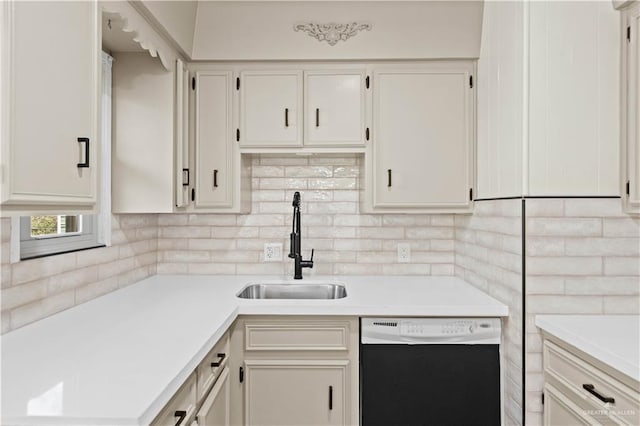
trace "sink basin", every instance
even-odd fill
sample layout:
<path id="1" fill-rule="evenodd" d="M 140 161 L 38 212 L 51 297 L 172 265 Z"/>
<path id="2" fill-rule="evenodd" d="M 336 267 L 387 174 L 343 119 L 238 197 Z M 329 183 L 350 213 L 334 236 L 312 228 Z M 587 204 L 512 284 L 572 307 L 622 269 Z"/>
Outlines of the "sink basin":
<path id="1" fill-rule="evenodd" d="M 247 299 L 339 299 L 343 298 L 347 295 L 345 286 L 340 284 L 324 283 L 294 284 L 256 283 L 247 285 L 241 292 L 237 294 L 237 297 Z"/>

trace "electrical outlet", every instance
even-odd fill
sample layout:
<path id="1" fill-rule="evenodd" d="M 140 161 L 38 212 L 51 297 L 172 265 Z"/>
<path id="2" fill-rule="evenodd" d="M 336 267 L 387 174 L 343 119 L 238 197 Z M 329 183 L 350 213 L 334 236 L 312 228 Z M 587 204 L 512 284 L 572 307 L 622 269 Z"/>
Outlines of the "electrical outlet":
<path id="1" fill-rule="evenodd" d="M 282 261 L 282 251 L 283 247 L 282 243 L 264 243 L 264 262 L 273 262 Z"/>
<path id="2" fill-rule="evenodd" d="M 399 243 L 397 247 L 397 251 L 398 261 L 400 263 L 409 263 L 411 259 L 411 253 L 410 244 L 408 243 Z"/>

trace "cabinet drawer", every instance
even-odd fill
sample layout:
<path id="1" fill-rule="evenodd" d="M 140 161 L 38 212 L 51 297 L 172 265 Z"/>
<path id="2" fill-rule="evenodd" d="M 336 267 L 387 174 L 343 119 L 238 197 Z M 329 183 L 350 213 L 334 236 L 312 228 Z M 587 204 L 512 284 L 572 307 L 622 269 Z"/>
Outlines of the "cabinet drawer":
<path id="1" fill-rule="evenodd" d="M 640 394 L 624 384 L 590 364 L 551 342 L 544 340 L 544 368 L 546 373 L 570 389 L 580 398 L 589 402 L 601 412 L 606 412 L 611 419 L 620 424 L 640 425 Z M 613 398 L 614 402 L 606 403 L 592 393 L 596 393 L 604 397 Z M 591 387 L 591 392 L 584 387 Z"/>
<path id="2" fill-rule="evenodd" d="M 301 322 L 279 323 L 275 322 L 271 323 L 245 323 L 245 351 L 305 351 L 309 350 L 348 351 L 349 327 L 348 322 L 333 322 L 311 323 Z"/>
<path id="3" fill-rule="evenodd" d="M 197 368 L 196 372 L 197 376 L 197 400 L 199 401 L 206 396 L 216 380 L 223 370 L 228 361 L 229 353 L 229 339 L 228 334 L 225 334 L 203 360 Z"/>
<path id="4" fill-rule="evenodd" d="M 188 425 L 195 414 L 196 408 L 196 375 L 192 374 L 189 378 L 157 417 L 152 424 L 154 426 L 169 426 Z"/>

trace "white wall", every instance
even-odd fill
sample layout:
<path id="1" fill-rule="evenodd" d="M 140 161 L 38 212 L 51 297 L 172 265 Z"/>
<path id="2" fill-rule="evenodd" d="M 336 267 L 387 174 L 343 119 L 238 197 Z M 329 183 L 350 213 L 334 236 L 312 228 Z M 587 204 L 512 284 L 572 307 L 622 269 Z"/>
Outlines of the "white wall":
<path id="1" fill-rule="evenodd" d="M 257 60 L 368 59 L 429 58 L 478 58 L 483 2 L 477 1 L 372 2 L 368 1 L 325 2 L 317 1 L 276 2 L 254 1 L 219 1 L 211 2 L 203 1 L 198 7 L 193 53 L 193 59 L 204 60 Z M 345 42 L 340 42 L 334 46 L 322 43 L 303 32 L 294 32 L 294 24 L 308 21 L 327 23 L 368 22 L 373 26 L 372 30 L 362 32 Z"/>

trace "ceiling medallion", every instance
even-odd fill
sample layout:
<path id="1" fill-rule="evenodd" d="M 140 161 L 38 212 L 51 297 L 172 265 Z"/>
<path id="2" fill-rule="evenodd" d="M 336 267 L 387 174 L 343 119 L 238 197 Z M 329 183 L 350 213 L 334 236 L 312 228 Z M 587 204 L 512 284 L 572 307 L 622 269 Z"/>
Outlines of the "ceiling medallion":
<path id="1" fill-rule="evenodd" d="M 294 24 L 294 31 L 304 31 L 310 36 L 315 38 L 319 41 L 326 41 L 329 45 L 334 46 L 340 41 L 345 41 L 350 38 L 355 36 L 360 31 L 367 30 L 371 30 L 372 26 L 371 24 L 354 22 L 343 24 L 333 23 L 321 24 L 311 22 L 307 23 Z"/>

